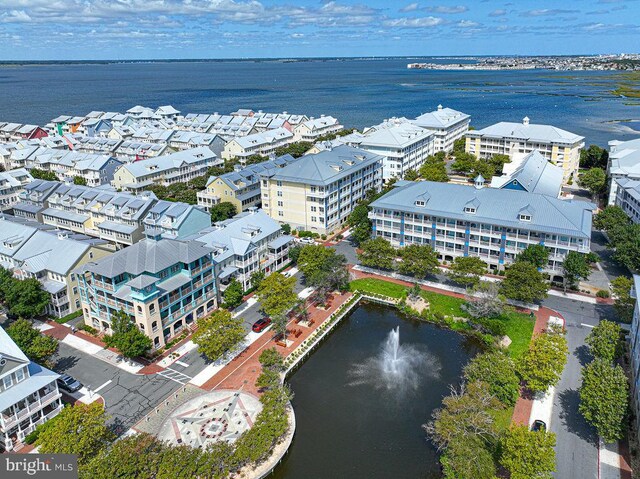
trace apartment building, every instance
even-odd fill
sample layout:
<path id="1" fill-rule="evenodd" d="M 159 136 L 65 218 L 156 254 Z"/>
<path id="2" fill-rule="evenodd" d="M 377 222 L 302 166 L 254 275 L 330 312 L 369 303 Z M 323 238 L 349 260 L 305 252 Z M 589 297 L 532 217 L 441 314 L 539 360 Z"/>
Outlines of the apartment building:
<path id="1" fill-rule="evenodd" d="M 294 135 L 294 141 L 316 142 L 319 137 L 336 133 L 340 131 L 344 128 L 337 119 L 331 116 L 325 116 L 323 115 L 319 118 L 311 118 L 301 123 L 293 129 Z"/>
<path id="2" fill-rule="evenodd" d="M 615 205 L 620 207 L 628 215 L 632 222 L 637 224 L 640 223 L 640 180 L 634 180 L 627 178 L 619 178 L 614 180 L 611 182 L 615 183 L 616 193 Z"/>
<path id="3" fill-rule="evenodd" d="M 533 244 L 542 244 L 550 250 L 549 262 L 545 270 L 553 280 L 560 280 L 562 275 L 562 263 L 569 250 L 587 254 L 590 250 L 592 215 L 595 205 L 582 201 L 560 200 L 551 196 L 506 189 L 486 188 L 426 181 L 418 182 L 401 181 L 392 191 L 372 202 L 369 216 L 373 223 L 373 236 L 380 236 L 390 241 L 393 246 L 402 247 L 411 244 L 424 244 L 433 246 L 441 260 L 449 262 L 458 256 L 475 256 L 486 262 L 491 270 L 498 270 L 513 262 L 518 253 Z"/>
<path id="4" fill-rule="evenodd" d="M 640 303 L 639 299 L 640 283 L 640 275 L 633 275 L 633 279 L 634 285 L 631 291 L 631 297 L 635 299 L 635 303 L 630 335 L 629 336 L 630 353 L 631 385 L 631 405 L 636 417 L 635 426 L 637 429 L 637 433 L 640 433 L 640 405 Z"/>
<path id="5" fill-rule="evenodd" d="M 559 167 L 549 162 L 536 150 L 523 157 L 515 158 L 509 163 L 504 164 L 502 176 L 497 176 L 492 178 L 490 187 L 495 188 L 510 189 L 524 191 L 531 193 L 542 194 L 558 198 L 560 197 L 563 180 L 563 170 Z"/>
<path id="6" fill-rule="evenodd" d="M 362 134 L 353 134 L 342 139 L 349 144 L 383 157 L 383 180 L 387 181 L 393 178 L 402 178 L 407 171 L 412 170 L 417 171 L 430 155 L 435 154 L 435 136 L 433 132 L 415 125 L 405 118 L 392 118 L 378 125 L 365 129 Z"/>
<path id="7" fill-rule="evenodd" d="M 382 184 L 382 165 L 383 157 L 364 150 L 344 145 L 315 154 L 306 155 L 296 161 L 272 172 L 261 175 L 262 209 L 272 218 L 282 224 L 286 223 L 297 229 L 314 231 L 323 234 L 331 233 L 344 224 L 348 216 L 359 201 L 371 190 L 380 191 Z"/>
<path id="8" fill-rule="evenodd" d="M 512 158 L 530 153 L 534 150 L 538 150 L 547 160 L 563 169 L 563 177 L 565 182 L 578 173 L 580 152 L 584 146 L 584 137 L 575 134 L 550 125 L 531 124 L 529 118 L 525 117 L 521 123 L 501 122 L 480 130 L 469 131 L 466 135 L 465 151 L 474 155 L 479 158 L 489 158 L 496 154 L 504 154 Z"/>
<path id="9" fill-rule="evenodd" d="M 147 213 L 143 221 L 145 228 L 145 236 L 151 238 L 157 239 L 164 238 L 174 239 L 185 238 L 211 226 L 211 215 L 207 211 L 200 207 L 184 203 L 159 200 Z"/>
<path id="10" fill-rule="evenodd" d="M 0 327 L 0 452 L 19 452 L 22 448 L 26 436 L 34 431 L 36 427 L 56 416 L 63 408 L 60 392 L 57 385 L 58 374 L 30 361 L 9 336 L 4 329 Z"/>
<path id="11" fill-rule="evenodd" d="M 19 195 L 24 189 L 24 187 L 34 180 L 30 173 L 26 169 L 22 168 L 3 172 L 0 172 L 0 210 L 5 211 L 11 209 L 19 200 Z"/>
<path id="12" fill-rule="evenodd" d="M 287 145 L 295 141 L 293 133 L 285 128 L 279 128 L 271 130 L 231 139 L 225 146 L 221 157 L 227 160 L 235 158 L 239 159 L 241 163 L 249 156 L 256 155 L 268 156 L 274 153 L 277 148 Z"/>
<path id="13" fill-rule="evenodd" d="M 198 176 L 204 175 L 210 167 L 221 165 L 222 161 L 207 147 L 201 147 L 123 165 L 116 171 L 112 185 L 118 189 L 129 191 L 140 191 L 154 184 L 167 186 L 175 183 L 186 182 Z"/>
<path id="14" fill-rule="evenodd" d="M 289 262 L 288 255 L 289 248 L 293 243 L 293 238 L 283 233 L 280 225 L 261 210 L 252 207 L 250 210 L 239 214 L 230 219 L 218 223 L 193 235 L 190 239 L 202 242 L 214 250 L 213 261 L 216 267 L 216 275 L 219 281 L 219 290 L 223 291 L 234 277 L 241 283 L 244 290 L 248 290 L 251 286 L 251 275 L 259 271 L 263 272 L 267 275 L 279 269 Z"/>
<path id="15" fill-rule="evenodd" d="M 107 333 L 111 332 L 111 317 L 115 312 L 124 311 L 132 317 L 139 329 L 153 341 L 153 347 L 158 348 L 216 307 L 216 282 L 211 248 L 198 241 L 181 241 L 170 239 L 153 240 L 148 238 L 100 260 L 86 264 L 79 270 L 81 299 L 85 324 Z"/>
<path id="16" fill-rule="evenodd" d="M 261 196 L 260 175 L 282 167 L 297 160 L 290 155 L 284 155 L 275 159 L 242 167 L 237 165 L 235 171 L 218 176 L 210 176 L 205 189 L 197 193 L 198 205 L 209 211 L 210 208 L 221 202 L 230 202 L 235 206 L 238 213 L 261 205 Z"/>
<path id="17" fill-rule="evenodd" d="M 616 180 L 623 179 L 640 180 L 640 138 L 624 142 L 616 140 L 609 141 L 609 160 L 607 172 L 611 180 L 608 201 L 609 206 L 615 204 L 617 196 L 618 183 Z"/>
<path id="18" fill-rule="evenodd" d="M 442 151 L 448 152 L 452 150 L 456 140 L 463 137 L 468 132 L 471 119 L 469 115 L 456 110 L 438 105 L 437 110 L 423 114 L 411 121 L 418 126 L 433 131 L 435 138 L 435 152 Z"/>

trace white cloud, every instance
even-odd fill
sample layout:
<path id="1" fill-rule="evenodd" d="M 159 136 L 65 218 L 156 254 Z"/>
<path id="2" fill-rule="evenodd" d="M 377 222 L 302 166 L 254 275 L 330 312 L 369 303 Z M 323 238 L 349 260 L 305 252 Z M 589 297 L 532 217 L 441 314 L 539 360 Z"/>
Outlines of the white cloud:
<path id="1" fill-rule="evenodd" d="M 404 13 L 409 12 L 415 11 L 419 8 L 419 4 L 416 2 L 412 3 L 411 3 L 400 9 L 399 11 Z"/>
<path id="2" fill-rule="evenodd" d="M 456 6 L 431 6 L 426 8 L 426 10 L 434 13 L 445 14 L 458 14 L 463 13 L 468 11 L 468 7 L 460 5 Z"/>
<path id="3" fill-rule="evenodd" d="M 471 28 L 479 26 L 479 23 L 472 21 L 466 20 L 462 20 L 455 25 L 462 28 Z"/>
<path id="4" fill-rule="evenodd" d="M 0 21 L 4 23 L 27 23 L 32 21 L 32 19 L 29 14 L 28 14 L 23 10 L 11 10 L 0 15 Z"/>
<path id="5" fill-rule="evenodd" d="M 491 17 L 496 17 L 503 16 L 507 14 L 507 11 L 504 9 L 497 9 L 488 14 Z"/>
<path id="6" fill-rule="evenodd" d="M 441 25 L 445 23 L 443 19 L 436 17 L 430 16 L 428 17 L 407 18 L 389 19 L 384 21 L 384 25 L 389 27 L 412 28 L 424 28 L 433 27 Z"/>

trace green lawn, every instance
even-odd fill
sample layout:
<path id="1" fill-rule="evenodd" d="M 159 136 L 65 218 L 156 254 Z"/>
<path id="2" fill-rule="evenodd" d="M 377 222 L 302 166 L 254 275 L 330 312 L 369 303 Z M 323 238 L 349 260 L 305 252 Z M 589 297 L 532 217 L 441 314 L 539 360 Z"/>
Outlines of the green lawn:
<path id="1" fill-rule="evenodd" d="M 507 351 L 512 358 L 517 358 L 527 349 L 533 332 L 534 320 L 527 315 L 515 312 L 506 312 L 500 319 L 505 321 L 507 334 L 513 341 Z M 350 291 L 359 290 L 363 292 L 379 294 L 395 298 L 401 298 L 406 296 L 408 288 L 397 284 L 379 279 L 366 278 L 354 280 L 350 284 Z M 467 313 L 460 307 L 466 302 L 462 299 L 428 291 L 422 291 L 422 296 L 429 301 L 431 311 L 435 313 L 439 312 L 447 316 L 468 317 Z M 460 328 L 452 327 L 452 329 L 464 329 L 465 323 L 453 323 L 453 325 L 460 324 Z"/>

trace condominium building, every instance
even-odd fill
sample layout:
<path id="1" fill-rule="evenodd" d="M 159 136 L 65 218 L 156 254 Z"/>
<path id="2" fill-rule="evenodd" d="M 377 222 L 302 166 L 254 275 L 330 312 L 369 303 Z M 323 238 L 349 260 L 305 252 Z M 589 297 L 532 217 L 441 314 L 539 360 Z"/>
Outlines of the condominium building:
<path id="1" fill-rule="evenodd" d="M 438 105 L 437 110 L 420 115 L 412 122 L 418 126 L 433 131 L 435 136 L 435 151 L 451 151 L 456 140 L 463 137 L 468 132 L 470 121 L 470 116 L 466 114 L 456 110 Z"/>
<path id="2" fill-rule="evenodd" d="M 232 218 L 216 224 L 196 234 L 190 238 L 204 243 L 214 250 L 213 260 L 215 265 L 221 291 L 225 289 L 231 279 L 235 278 L 241 283 L 244 290 L 251 288 L 251 275 L 259 271 L 263 272 L 267 275 L 279 269 L 289 262 L 288 255 L 289 248 L 293 242 L 293 238 L 283 233 L 280 225 L 261 210 L 252 207 L 250 210 L 239 214 Z"/>
<path id="3" fill-rule="evenodd" d="M 534 150 L 538 150 L 547 160 L 563 169 L 563 177 L 565 182 L 576 175 L 579 167 L 580 152 L 584 146 L 584 137 L 575 134 L 550 125 L 531 124 L 529 118 L 525 117 L 522 123 L 501 122 L 480 130 L 469 131 L 466 135 L 465 151 L 474 155 L 479 158 L 489 158 L 497 154 L 507 155 L 511 158 L 530 153 Z"/>
<path id="4" fill-rule="evenodd" d="M 335 133 L 342 130 L 344 128 L 337 119 L 331 116 L 325 116 L 323 115 L 319 118 L 312 118 L 301 123 L 294 128 L 294 140 L 299 141 L 312 142 L 316 141 L 319 137 Z"/>
<path id="5" fill-rule="evenodd" d="M 121 166 L 116 172 L 112 183 L 114 187 L 129 191 L 140 191 L 154 184 L 166 186 L 176 183 L 187 182 L 195 177 L 204 175 L 210 167 L 222 164 L 222 160 L 218 159 L 214 153 L 207 147 L 200 147 L 154 158 L 138 161 Z"/>
<path id="6" fill-rule="evenodd" d="M 635 180 L 627 178 L 618 178 L 611 181 L 616 184 L 615 186 L 616 192 L 615 205 L 619 206 L 629 217 L 633 223 L 640 224 L 640 180 Z M 612 184 L 612 190 L 614 187 Z"/>
<path id="7" fill-rule="evenodd" d="M 502 269 L 503 265 L 512 263 L 518 253 L 533 244 L 542 244 L 550 250 L 549 261 L 545 271 L 556 281 L 562 274 L 562 263 L 569 250 L 587 254 L 590 250 L 590 244 L 593 204 L 582 201 L 560 200 L 551 196 L 505 189 L 486 188 L 426 181 L 416 182 L 403 181 L 390 192 L 371 203 L 371 211 L 369 216 L 373 223 L 373 236 L 383 237 L 397 247 L 413 244 L 432 245 L 442 261 L 451 261 L 458 256 L 473 256 L 481 258 L 493 270 Z"/>
<path id="8" fill-rule="evenodd" d="M 262 208 L 272 218 L 282 224 L 286 223 L 297 229 L 314 231 L 323 234 L 330 233 L 342 226 L 353 209 L 369 190 L 380 191 L 382 183 L 382 165 L 383 157 L 364 150 L 343 145 L 314 154 L 306 155 L 295 162 L 266 174 L 261 174 Z"/>
<path id="9" fill-rule="evenodd" d="M 261 205 L 260 174 L 270 172 L 297 160 L 290 155 L 284 155 L 275 159 L 242 167 L 238 165 L 235 171 L 218 176 L 210 176 L 205 189 L 197 193 L 198 205 L 208 210 L 220 202 L 228 202 L 234 204 L 238 213 Z"/>
<path id="10" fill-rule="evenodd" d="M 551 196 L 556 198 L 560 196 L 563 180 L 563 170 L 559 167 L 549 162 L 536 150 L 523 157 L 514 158 L 511 162 L 504 165 L 502 175 L 492 178 L 490 187 L 495 188 L 510 189 Z"/>
<path id="11" fill-rule="evenodd" d="M 0 172 L 0 210 L 4 211 L 9 209 L 19 201 L 19 195 L 24 189 L 24 187 L 34 180 L 30 173 L 25 169 L 21 168 L 4 172 Z"/>
<path id="12" fill-rule="evenodd" d="M 345 141 L 349 144 L 383 157 L 383 177 L 385 181 L 394 178 L 402 178 L 406 172 L 412 170 L 417 171 L 430 155 L 435 154 L 435 137 L 434 132 L 417 126 L 405 118 L 392 118 L 378 125 L 365 129 L 362 134 L 352 134 L 338 141 Z"/>
<path id="13" fill-rule="evenodd" d="M 34 431 L 36 427 L 56 416 L 62 410 L 63 406 L 57 384 L 58 374 L 30 361 L 9 336 L 4 329 L 0 327 L 0 452 L 19 452 L 22 448 L 26 436 Z"/>
<path id="14" fill-rule="evenodd" d="M 152 340 L 154 348 L 162 347 L 166 342 L 216 307 L 216 282 L 212 258 L 213 249 L 200 242 L 168 239 L 145 239 L 105 258 L 86 264 L 78 270 L 81 282 L 80 291 L 85 324 L 107 333 L 111 332 L 111 318 L 114 313 L 123 311 L 131 316 L 140 330 Z"/>
<path id="15" fill-rule="evenodd" d="M 631 385 L 631 405 L 636 417 L 635 425 L 637 433 L 640 434 L 640 398 L 640 303 L 639 299 L 640 285 L 640 275 L 633 275 L 633 285 L 630 296 L 636 300 L 634 308 L 631 330 L 629 337 L 630 353 Z"/>
<path id="16" fill-rule="evenodd" d="M 256 155 L 268 156 L 274 153 L 277 148 L 285 146 L 295 141 L 293 133 L 285 128 L 278 128 L 276 129 L 234 138 L 229 141 L 225 146 L 221 157 L 227 160 L 237 158 L 242 162 L 249 156 Z"/>
<path id="17" fill-rule="evenodd" d="M 616 180 L 621 179 L 640 180 L 640 138 L 624 142 L 614 140 L 609 142 L 609 160 L 607 173 L 611 180 L 608 200 L 608 204 L 612 205 L 616 202 L 618 183 Z"/>

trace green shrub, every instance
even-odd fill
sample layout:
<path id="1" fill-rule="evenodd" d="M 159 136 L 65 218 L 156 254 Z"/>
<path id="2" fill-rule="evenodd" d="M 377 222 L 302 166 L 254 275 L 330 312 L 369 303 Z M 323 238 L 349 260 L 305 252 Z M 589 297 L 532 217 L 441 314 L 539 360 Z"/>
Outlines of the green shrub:
<path id="1" fill-rule="evenodd" d="M 82 330 L 92 335 L 96 335 L 98 332 L 98 330 L 97 329 L 85 324 L 82 324 L 78 326 L 79 331 L 80 330 Z"/>
<path id="2" fill-rule="evenodd" d="M 62 324 L 63 324 L 69 321 L 78 317 L 82 316 L 82 310 L 79 310 L 75 312 L 67 315 L 63 317 L 54 319 L 57 323 Z"/>
<path id="3" fill-rule="evenodd" d="M 609 291 L 605 290 L 599 290 L 596 294 L 597 297 L 600 298 L 609 298 L 610 296 L 610 295 Z"/>

